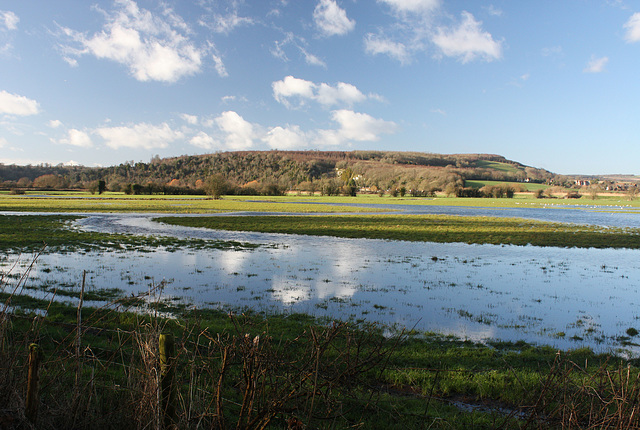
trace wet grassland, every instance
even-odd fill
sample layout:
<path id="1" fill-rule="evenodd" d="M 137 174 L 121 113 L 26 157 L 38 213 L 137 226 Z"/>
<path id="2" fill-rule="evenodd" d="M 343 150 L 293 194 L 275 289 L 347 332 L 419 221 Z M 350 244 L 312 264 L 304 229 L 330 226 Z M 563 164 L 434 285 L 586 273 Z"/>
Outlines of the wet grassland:
<path id="1" fill-rule="evenodd" d="M 247 307 L 229 312 L 172 305 L 160 299 L 161 283 L 150 282 L 149 292 L 133 296 L 111 291 L 85 292 L 79 287 L 55 286 L 40 298 L 26 290 L 30 267 L 37 262 L 38 252 L 125 252 L 132 250 L 151 252 L 155 249 L 250 249 L 259 245 L 250 243 L 97 233 L 76 229 L 74 222 L 80 215 L 0 215 L 0 251 L 3 257 L 23 253 L 22 263 L 3 269 L 0 279 L 0 402 L 17 422 L 25 421 L 23 414 L 28 345 L 36 342 L 43 350 L 38 427 L 113 428 L 142 428 L 151 423 L 160 423 L 164 415 L 158 396 L 159 373 L 158 334 L 170 333 L 176 338 L 176 413 L 173 418 L 180 428 L 226 427 L 251 428 L 291 428 L 298 423 L 313 428 L 553 428 L 557 427 L 596 428 L 607 425 L 624 429 L 640 426 L 637 402 L 640 392 L 640 377 L 637 359 L 579 349 L 565 351 L 519 342 L 474 343 L 454 337 L 359 322 L 345 323 L 298 314 L 261 314 Z M 639 231 L 538 222 L 507 218 L 357 214 L 328 216 L 161 218 L 161 222 L 218 229 L 422 241 L 557 246 L 639 248 Z M 53 212 L 82 211 L 77 202 L 51 203 L 49 196 L 34 205 Z M 227 209 L 208 205 L 206 210 L 264 210 L 271 202 L 254 203 L 230 200 Z M 316 205 L 304 209 L 297 203 L 277 201 L 273 210 L 286 213 L 285 203 L 297 212 L 322 210 Z M 176 201 L 160 199 L 147 210 L 166 213 Z M 146 201 L 133 200 L 118 210 L 146 211 Z M 18 204 L 2 210 L 39 211 L 29 204 Z M 64 291 L 76 302 L 63 304 L 54 297 Z M 631 343 L 639 333 L 631 328 L 626 332 Z"/>
<path id="2" fill-rule="evenodd" d="M 640 229 L 591 226 L 544 222 L 512 218 L 434 215 L 362 215 L 303 216 L 263 216 L 241 217 L 224 216 L 208 217 L 160 217 L 155 220 L 167 224 L 223 230 L 260 232 L 267 233 L 291 233 L 304 235 L 323 236 L 450 243 L 455 242 L 480 244 L 511 245 L 524 245 L 591 248 L 625 248 L 636 249 L 640 248 Z"/>

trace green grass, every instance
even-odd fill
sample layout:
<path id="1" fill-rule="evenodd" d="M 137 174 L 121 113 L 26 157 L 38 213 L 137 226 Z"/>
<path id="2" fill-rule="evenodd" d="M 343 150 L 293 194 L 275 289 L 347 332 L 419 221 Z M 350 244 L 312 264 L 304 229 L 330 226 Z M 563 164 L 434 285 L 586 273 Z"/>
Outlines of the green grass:
<path id="1" fill-rule="evenodd" d="M 293 203 L 301 199 L 282 199 L 251 197 L 225 197 L 221 199 L 215 200 L 202 196 L 129 196 L 122 194 L 109 193 L 99 196 L 86 193 L 68 193 L 44 195 L 40 194 L 29 194 L 25 196 L 17 196 L 5 194 L 0 195 L 0 211 L 43 212 L 142 212 L 165 213 L 207 213 L 251 211 L 301 213 L 310 212 L 365 212 L 369 209 L 337 207 L 326 205 L 304 205 Z"/>
<path id="2" fill-rule="evenodd" d="M 136 419 L 148 420 L 153 416 L 157 393 L 154 383 L 159 366 L 155 358 L 159 333 L 172 333 L 177 340 L 176 382 L 179 394 L 178 415 L 182 428 L 196 428 L 199 421 L 210 424 L 213 414 L 212 404 L 219 378 L 222 355 L 225 348 L 231 360 L 226 379 L 221 386 L 227 427 L 234 422 L 251 366 L 264 366 L 263 396 L 256 398 L 256 408 L 278 390 L 280 384 L 292 384 L 293 389 L 302 389 L 300 378 L 308 377 L 299 367 L 319 372 L 317 381 L 330 381 L 330 390 L 318 389 L 316 417 L 308 412 L 310 398 L 292 399 L 277 415 L 269 428 L 287 428 L 285 420 L 293 415 L 314 428 L 346 428 L 389 429 L 422 428 L 426 422 L 430 428 L 518 428 L 524 423 L 504 410 L 530 412 L 539 399 L 559 395 L 560 401 L 570 396 L 573 387 L 603 378 L 607 385 L 618 385 L 617 368 L 637 376 L 637 363 L 606 355 L 598 355 L 586 349 L 563 352 L 522 342 L 484 345 L 451 336 L 414 332 L 384 337 L 384 327 L 372 325 L 345 325 L 300 314 L 277 314 L 266 317 L 252 312 L 231 314 L 218 310 L 191 309 L 170 319 L 126 311 L 126 307 L 83 308 L 82 337 L 77 339 L 77 307 L 20 296 L 12 296 L 11 304 L 24 307 L 2 321 L 10 321 L 0 332 L 6 347 L 1 350 L 0 387 L 11 393 L 24 383 L 27 344 L 37 342 L 44 352 L 41 377 L 41 424 L 50 427 L 66 427 L 70 419 L 76 420 L 77 428 L 134 428 Z M 553 416 L 553 404 L 548 405 L 540 422 L 533 416 L 532 423 L 543 425 Z M 574 366 L 564 379 L 557 378 L 554 372 L 559 365 Z M 373 367 L 361 367 L 372 355 L 383 354 Z M 46 310 L 44 317 L 37 317 L 29 309 Z M 321 419 L 325 406 L 330 406 L 328 419 Z M 606 387 L 596 394 L 605 398 L 609 395 Z M 74 353 L 79 340 L 82 352 L 78 358 Z M 2 303 L 10 299 L 6 293 L 0 293 Z M 461 409 L 451 402 L 462 402 L 467 406 Z M 78 368 L 80 384 L 74 389 Z M 5 410 L 17 406 L 6 402 Z"/>
<path id="3" fill-rule="evenodd" d="M 544 184 L 535 183 L 515 182 L 496 181 L 490 180 L 468 180 L 464 182 L 466 187 L 478 188 L 482 188 L 486 186 L 499 186 L 504 185 L 511 186 L 516 192 L 523 188 L 531 192 L 540 189 L 544 190 L 550 187 Z"/>
<path id="4" fill-rule="evenodd" d="M 530 193 L 517 193 L 513 199 L 435 197 L 423 198 L 382 196 L 361 194 L 356 197 L 336 196 L 314 196 L 291 194 L 284 196 L 267 197 L 263 196 L 225 196 L 219 200 L 214 200 L 201 196 L 128 196 L 121 193 L 107 193 L 100 196 L 81 192 L 58 192 L 60 193 L 36 194 L 30 193 L 25 196 L 15 196 L 0 192 L 0 211 L 43 212 L 132 212 L 169 213 L 213 213 L 247 211 L 252 212 L 315 213 L 335 213 L 344 212 L 363 213 L 390 209 L 386 206 L 395 204 L 410 205 L 509 208 L 541 208 L 566 207 L 578 209 L 586 209 L 598 204 L 601 210 L 606 210 L 610 207 L 640 208 L 640 199 L 628 201 L 626 194 L 599 196 L 597 200 L 591 200 L 586 196 L 579 200 L 553 199 L 537 199 Z M 359 204 L 376 205 L 374 209 L 344 206 L 341 204 Z M 540 184 L 527 184 L 534 188 Z M 486 181 L 479 181 L 478 185 Z"/>
<path id="5" fill-rule="evenodd" d="M 426 215 L 329 215 L 325 216 L 285 216 L 227 217 L 223 216 L 209 217 L 163 217 L 156 220 L 168 224 L 236 231 L 254 231 L 270 233 L 289 233 L 320 236 L 439 242 L 456 242 L 486 244 L 504 244 L 566 247 L 625 248 L 640 249 L 640 229 L 603 228 L 594 226 L 584 226 L 534 221 L 515 218 Z"/>
<path id="6" fill-rule="evenodd" d="M 187 246 L 194 249 L 234 249 L 238 248 L 251 249 L 257 245 L 228 241 L 210 241 L 198 239 L 181 240 L 173 237 L 97 233 L 72 229 L 72 221 L 82 217 L 67 215 L 2 215 L 0 219 L 0 251 L 9 252 L 36 252 L 46 247 L 47 252 L 65 252 L 107 249 L 126 251 L 131 251 L 162 247 L 169 250 L 176 249 Z"/>
<path id="7" fill-rule="evenodd" d="M 515 166 L 511 164 L 499 162 L 486 160 L 477 160 L 475 163 L 475 167 L 495 170 L 503 172 L 512 173 L 516 173 L 520 170 Z"/>

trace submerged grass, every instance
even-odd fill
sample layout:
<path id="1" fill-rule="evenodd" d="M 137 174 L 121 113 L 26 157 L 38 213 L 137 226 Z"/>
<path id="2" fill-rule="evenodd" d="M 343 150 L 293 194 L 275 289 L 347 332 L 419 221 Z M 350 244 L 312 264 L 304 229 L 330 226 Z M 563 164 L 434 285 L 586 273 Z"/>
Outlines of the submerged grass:
<path id="1" fill-rule="evenodd" d="M 224 216 L 191 218 L 163 217 L 155 219 L 168 224 L 236 231 L 254 231 L 270 233 L 288 233 L 308 235 L 416 241 L 477 243 L 478 244 L 500 244 L 595 248 L 640 248 L 640 229 L 607 228 L 536 221 L 515 218 L 430 215 L 334 215 L 332 216 L 270 216 L 238 217 Z"/>
<path id="2" fill-rule="evenodd" d="M 48 250 L 52 252 L 69 252 L 81 250 L 86 251 L 105 249 L 124 250 L 131 251 L 162 247 L 169 249 L 175 249 L 187 246 L 194 249 L 253 249 L 259 245 L 229 241 L 214 241 L 197 239 L 181 240 L 173 237 L 112 234 L 83 231 L 73 228 L 72 223 L 82 216 L 62 215 L 2 215 L 0 219 L 0 251 L 34 252 L 46 245 Z"/>
<path id="3" fill-rule="evenodd" d="M 5 293 L 0 297 L 4 303 L 19 307 L 15 312 L 0 312 L 0 410 L 0 422 L 29 427 L 23 414 L 28 344 L 37 343 L 43 351 L 39 413 L 35 428 L 153 428 L 163 428 L 163 413 L 159 396 L 161 366 L 158 353 L 158 334 L 171 333 L 176 339 L 175 377 L 176 411 L 173 419 L 178 428 L 365 428 L 369 429 L 454 428 L 597 428 L 607 423 L 618 428 L 634 428 L 640 423 L 632 405 L 638 405 L 638 363 L 607 355 L 597 355 L 586 349 L 562 352 L 521 342 L 484 345 L 449 336 L 415 332 L 384 336 L 384 328 L 376 325 L 356 325 L 317 319 L 301 314 L 258 315 L 249 311 L 235 314 L 216 310 L 189 309 L 167 319 L 153 314 L 153 305 L 147 313 L 129 312 L 123 300 L 101 308 L 82 308 L 80 321 L 78 307 Z M 154 303 L 151 297 L 137 297 L 129 303 Z"/>

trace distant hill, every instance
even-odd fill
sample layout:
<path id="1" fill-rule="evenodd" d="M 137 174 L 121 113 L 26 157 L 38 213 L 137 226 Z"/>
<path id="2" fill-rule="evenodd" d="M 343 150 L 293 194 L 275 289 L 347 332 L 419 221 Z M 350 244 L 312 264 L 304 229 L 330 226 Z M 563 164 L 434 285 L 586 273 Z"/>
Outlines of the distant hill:
<path id="1" fill-rule="evenodd" d="M 463 187 L 466 180 L 486 180 L 520 182 L 561 182 L 567 179 L 545 170 L 527 166 L 494 154 L 443 154 L 383 151 L 239 151 L 160 159 L 156 156 L 148 163 L 126 163 L 109 167 L 93 168 L 81 166 L 52 166 L 48 165 L 30 166 L 0 165 L 0 178 L 4 187 L 90 188 L 97 180 L 105 181 L 108 190 L 119 191 L 136 183 L 158 193 L 168 190 L 198 190 L 212 175 L 220 175 L 235 189 L 261 190 L 267 187 L 283 190 L 319 190 L 326 186 L 342 186 L 346 184 L 368 190 L 386 190 L 403 187 L 414 190 L 443 190 L 448 186 Z"/>

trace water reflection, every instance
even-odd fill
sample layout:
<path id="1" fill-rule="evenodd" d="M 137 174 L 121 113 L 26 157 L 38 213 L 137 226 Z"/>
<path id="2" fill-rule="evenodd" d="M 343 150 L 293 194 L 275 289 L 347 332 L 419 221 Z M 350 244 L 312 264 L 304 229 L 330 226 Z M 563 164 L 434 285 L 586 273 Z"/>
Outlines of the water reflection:
<path id="1" fill-rule="evenodd" d="M 148 215 L 103 215 L 90 215 L 80 223 L 83 228 L 104 231 L 254 242 L 267 245 L 253 250 L 191 250 L 143 252 L 114 252 L 41 255 L 27 286 L 30 294 L 51 297 L 42 289 L 52 287 L 78 289 L 84 269 L 88 271 L 87 286 L 88 291 L 117 288 L 128 294 L 149 291 L 149 286 L 164 282 L 163 297 L 179 299 L 184 304 L 229 308 L 246 307 L 267 311 L 301 312 L 344 319 L 365 320 L 454 334 L 474 340 L 497 339 L 530 341 L 570 348 L 589 346 L 599 350 L 611 350 L 620 347 L 619 337 L 632 327 L 639 329 L 640 251 L 634 250 L 540 248 L 536 247 L 424 243 L 216 231 L 165 226 L 152 222 Z M 7 271 L 16 259 L 11 257 L 0 262 L 3 271 Z"/>

